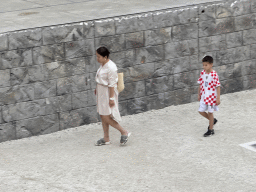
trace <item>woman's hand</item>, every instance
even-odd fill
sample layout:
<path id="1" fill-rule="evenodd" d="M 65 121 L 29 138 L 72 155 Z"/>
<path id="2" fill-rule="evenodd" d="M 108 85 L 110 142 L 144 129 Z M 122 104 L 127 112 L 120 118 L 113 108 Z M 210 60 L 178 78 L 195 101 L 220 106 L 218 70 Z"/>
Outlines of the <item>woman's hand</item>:
<path id="1" fill-rule="evenodd" d="M 201 96 L 199 94 L 198 96 L 198 101 L 202 100 L 201 99 Z"/>
<path id="2" fill-rule="evenodd" d="M 115 104 L 114 100 L 109 100 L 109 105 L 111 109 Z"/>

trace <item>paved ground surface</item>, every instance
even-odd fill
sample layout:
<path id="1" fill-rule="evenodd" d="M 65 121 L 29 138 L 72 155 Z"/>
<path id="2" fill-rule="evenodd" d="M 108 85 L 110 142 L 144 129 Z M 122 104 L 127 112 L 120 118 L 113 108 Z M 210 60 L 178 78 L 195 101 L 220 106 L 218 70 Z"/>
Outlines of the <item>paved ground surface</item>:
<path id="1" fill-rule="evenodd" d="M 0 4 L 0 15 L 1 19 L 0 26 L 0 33 L 17 30 L 38 27 L 61 24 L 75 22 L 97 19 L 116 16 L 137 13 L 182 6 L 202 3 L 207 2 L 211 2 L 212 0 L 139 0 L 69 0 L 2 0 Z"/>
<path id="2" fill-rule="evenodd" d="M 238 145 L 256 140 L 256 109 L 256 90 L 241 92 L 221 96 L 220 111 L 215 113 L 215 117 L 219 120 L 215 127 L 216 134 L 209 138 L 202 137 L 207 127 L 208 122 L 197 114 L 198 102 L 177 106 L 172 106 L 159 110 L 123 117 L 122 125 L 133 133 L 126 146 L 119 147 L 120 134 L 112 128 L 110 133 L 113 144 L 106 146 L 94 146 L 94 142 L 102 136 L 101 124 L 93 124 L 62 131 L 47 135 L 0 143 L 0 192 L 7 192 L 37 191 L 42 192 L 80 191 L 85 192 L 134 192 L 150 191 L 173 192 L 221 192 L 254 192 L 256 187 L 256 174 L 255 170 L 256 164 L 256 153 Z"/>

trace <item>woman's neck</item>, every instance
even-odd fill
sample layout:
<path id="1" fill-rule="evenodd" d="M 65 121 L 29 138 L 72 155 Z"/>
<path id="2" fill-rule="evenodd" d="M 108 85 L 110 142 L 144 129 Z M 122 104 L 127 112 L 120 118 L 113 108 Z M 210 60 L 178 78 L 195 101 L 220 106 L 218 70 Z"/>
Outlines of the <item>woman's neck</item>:
<path id="1" fill-rule="evenodd" d="M 110 60 L 108 58 L 105 63 L 102 63 L 102 67 L 103 66 Z"/>

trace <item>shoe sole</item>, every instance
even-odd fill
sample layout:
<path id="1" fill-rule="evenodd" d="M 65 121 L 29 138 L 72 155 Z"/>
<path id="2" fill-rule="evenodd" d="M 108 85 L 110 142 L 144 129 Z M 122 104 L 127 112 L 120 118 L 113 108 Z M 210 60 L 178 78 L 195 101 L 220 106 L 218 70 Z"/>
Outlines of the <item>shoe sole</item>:
<path id="1" fill-rule="evenodd" d="M 125 145 L 128 140 L 129 136 L 130 138 L 131 132 L 129 132 L 127 136 L 127 138 L 125 142 L 124 143 L 120 143 L 120 145 Z"/>

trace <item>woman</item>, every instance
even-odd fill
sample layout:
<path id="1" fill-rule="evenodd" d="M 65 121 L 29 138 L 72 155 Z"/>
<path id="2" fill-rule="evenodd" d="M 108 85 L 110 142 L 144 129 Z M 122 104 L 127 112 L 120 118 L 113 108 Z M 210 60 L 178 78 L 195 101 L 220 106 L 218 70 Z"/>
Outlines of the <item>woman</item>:
<path id="1" fill-rule="evenodd" d="M 124 128 L 120 126 L 119 122 L 121 121 L 121 118 L 118 107 L 118 94 L 117 87 L 118 77 L 116 64 L 109 59 L 109 55 L 110 53 L 107 48 L 103 47 L 99 47 L 96 51 L 97 60 L 101 65 L 97 72 L 95 79 L 97 84 L 97 86 L 95 90 L 95 94 L 97 98 L 97 111 L 100 115 L 102 122 L 103 129 L 104 133 L 104 138 L 100 139 L 94 144 L 98 146 L 104 145 L 111 144 L 109 137 L 109 125 L 110 125 L 120 131 L 121 137 L 120 144 L 124 144 L 128 141 L 128 137 L 132 134 L 127 132 Z"/>

